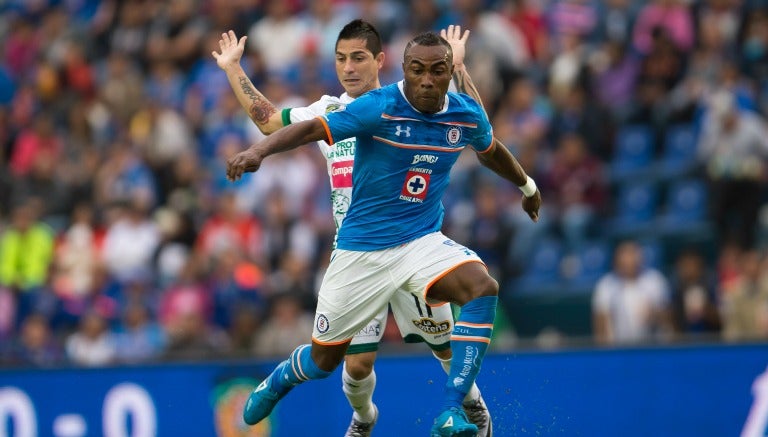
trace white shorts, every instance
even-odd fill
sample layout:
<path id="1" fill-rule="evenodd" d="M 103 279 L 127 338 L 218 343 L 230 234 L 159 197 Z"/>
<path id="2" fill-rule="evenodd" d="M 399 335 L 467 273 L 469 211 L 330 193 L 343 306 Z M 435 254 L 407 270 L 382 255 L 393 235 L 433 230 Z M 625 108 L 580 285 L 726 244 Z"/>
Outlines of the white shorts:
<path id="1" fill-rule="evenodd" d="M 414 343 L 425 342 L 432 350 L 441 351 L 450 348 L 450 335 L 453 329 L 453 312 L 450 304 L 434 306 L 429 306 L 422 297 L 401 291 L 394 293 L 389 303 L 391 310 L 400 333 L 405 343 Z M 377 351 L 385 329 L 389 312 L 386 306 L 366 325 L 354 336 L 346 354 L 353 354 Z"/>
<path id="2" fill-rule="evenodd" d="M 402 333 L 411 331 L 405 328 L 409 323 L 416 326 L 410 314 L 398 314 L 400 309 L 407 308 L 409 302 L 415 312 L 414 295 L 431 303 L 433 312 L 438 305 L 446 307 L 446 314 L 450 313 L 449 304 L 433 302 L 426 298 L 426 294 L 432 284 L 457 267 L 468 262 L 483 262 L 474 252 L 448 238 L 439 231 L 399 246 L 372 252 L 352 251 L 336 249 L 333 253 L 319 292 L 312 339 L 321 344 L 338 344 L 349 340 L 359 333 L 378 315 L 387 310 L 387 306 L 397 294 L 398 312 L 393 311 Z M 434 342 L 444 343 L 449 340 L 451 329 L 439 336 Z M 379 339 L 384 327 L 381 323 L 378 327 Z M 444 320 L 453 320 L 446 315 Z M 425 321 L 424 327 L 430 323 Z"/>

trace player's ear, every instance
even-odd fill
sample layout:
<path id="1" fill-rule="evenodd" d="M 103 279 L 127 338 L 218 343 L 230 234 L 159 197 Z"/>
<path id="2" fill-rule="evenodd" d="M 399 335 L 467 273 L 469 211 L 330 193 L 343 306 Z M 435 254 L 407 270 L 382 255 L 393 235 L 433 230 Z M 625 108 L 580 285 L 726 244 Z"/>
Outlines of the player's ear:
<path id="1" fill-rule="evenodd" d="M 385 59 L 385 55 L 384 51 L 382 51 L 377 55 L 376 55 L 375 59 L 377 63 L 378 67 L 378 69 L 381 69 L 383 66 Z"/>

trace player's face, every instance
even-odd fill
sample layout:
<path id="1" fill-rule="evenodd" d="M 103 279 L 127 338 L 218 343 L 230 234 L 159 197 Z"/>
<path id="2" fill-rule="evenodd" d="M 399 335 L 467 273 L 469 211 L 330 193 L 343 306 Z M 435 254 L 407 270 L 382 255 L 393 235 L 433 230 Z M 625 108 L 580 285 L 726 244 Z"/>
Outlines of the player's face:
<path id="1" fill-rule="evenodd" d="M 403 65 L 404 77 L 404 89 L 406 97 L 415 109 L 425 113 L 436 113 L 442 109 L 446 95 L 453 73 L 453 69 L 448 50 L 444 45 L 430 46 L 413 45 L 406 54 Z"/>
<path id="2" fill-rule="evenodd" d="M 363 39 L 342 39 L 338 41 L 336 49 L 336 70 L 339 81 L 349 96 L 354 98 L 358 97 L 366 92 L 380 87 L 378 73 L 383 64 L 384 56 L 383 52 L 375 56 L 366 47 L 366 41 Z"/>

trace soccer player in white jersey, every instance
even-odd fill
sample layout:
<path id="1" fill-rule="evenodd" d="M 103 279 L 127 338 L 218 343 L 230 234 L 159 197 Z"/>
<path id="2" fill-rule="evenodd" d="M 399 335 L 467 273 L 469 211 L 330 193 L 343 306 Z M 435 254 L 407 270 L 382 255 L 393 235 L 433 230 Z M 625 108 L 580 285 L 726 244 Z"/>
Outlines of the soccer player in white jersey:
<path id="1" fill-rule="evenodd" d="M 291 108 L 280 111 L 254 87 L 239 63 L 244 50 L 246 36 L 238 40 L 233 31 L 223 34 L 220 43 L 221 53 L 213 52 L 218 64 L 225 72 L 240 103 L 263 133 L 268 134 L 289 123 L 308 120 L 343 107 L 367 91 L 380 87 L 378 74 L 383 62 L 380 37 L 371 24 L 361 20 L 353 20 L 342 29 L 337 42 L 336 65 L 339 80 L 346 92 L 338 97 L 326 95 L 316 102 L 304 108 Z M 353 338 L 346 355 L 342 377 L 343 389 L 354 411 L 346 436 L 369 436 L 379 413 L 371 400 L 377 379 L 373 366 L 388 314 L 386 305 L 370 323 Z M 420 297 L 401 293 L 395 295 L 390 303 L 397 324 L 405 342 L 426 342 L 447 373 L 450 365 L 451 353 L 449 339 L 453 326 L 452 312 L 449 305 L 432 308 Z M 326 158 L 332 189 L 332 205 L 337 229 L 341 224 L 350 204 L 355 138 L 338 141 L 332 147 L 322 140 L 316 143 Z M 480 430 L 480 436 L 492 436 L 492 421 L 486 405 L 476 384 L 471 387 L 463 404 L 464 409 L 470 419 Z M 464 48 L 469 31 L 462 38 L 459 26 L 450 26 L 445 35 L 458 55 L 454 59 L 457 69 L 457 86 L 464 90 L 459 70 L 463 71 Z M 473 87 L 465 91 L 479 99 Z"/>
<path id="2" fill-rule="evenodd" d="M 477 255 L 440 233 L 444 211 L 441 199 L 460 151 L 468 147 L 474 150 L 481 164 L 519 186 L 524 195 L 521 206 L 535 222 L 542 198 L 534 183 L 504 145 L 492 137 L 492 129 L 483 108 L 468 95 L 448 92 L 454 68 L 450 43 L 430 31 L 415 37 L 405 48 L 403 65 L 404 81 L 367 92 L 341 110 L 285 127 L 227 160 L 227 179 L 238 180 L 244 172 L 257 171 L 265 157 L 322 139 L 333 145 L 337 139 L 356 138 L 352 198 L 346 217 L 337 234 L 337 244 L 319 292 L 311 345 L 301 345 L 253 391 L 244 408 L 244 420 L 251 425 L 260 422 L 293 387 L 308 380 L 327 377 L 342 361 L 352 339 L 398 292 L 424 297 L 432 304 L 453 302 L 462 308 L 451 335 L 452 362 L 444 390 L 443 412 L 434 420 L 431 436 L 477 436 L 478 428 L 467 419 L 461 404 L 475 381 L 490 341 L 498 298 L 498 285 Z"/>

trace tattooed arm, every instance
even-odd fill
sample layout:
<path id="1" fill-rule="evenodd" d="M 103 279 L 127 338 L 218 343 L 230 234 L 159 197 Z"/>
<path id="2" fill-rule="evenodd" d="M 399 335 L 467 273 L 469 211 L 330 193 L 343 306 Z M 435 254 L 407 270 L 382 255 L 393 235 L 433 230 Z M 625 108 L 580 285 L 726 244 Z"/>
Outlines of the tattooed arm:
<path id="1" fill-rule="evenodd" d="M 268 135 L 283 127 L 281 113 L 262 93 L 257 90 L 240 65 L 240 59 L 244 51 L 246 36 L 241 37 L 239 41 L 232 30 L 227 33 L 222 34 L 222 38 L 219 42 L 222 53 L 211 52 L 220 68 L 226 73 L 229 82 L 240 104 L 261 132 Z"/>

